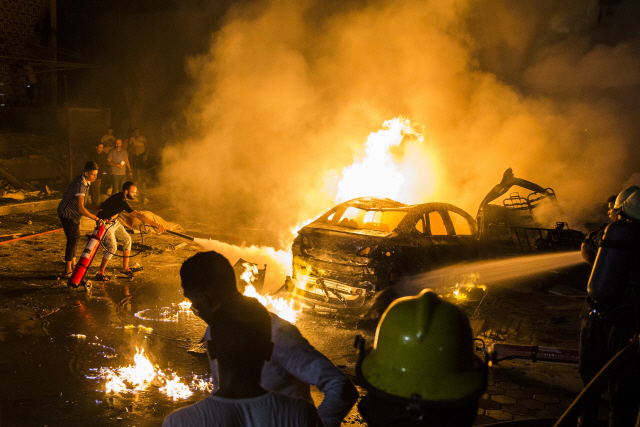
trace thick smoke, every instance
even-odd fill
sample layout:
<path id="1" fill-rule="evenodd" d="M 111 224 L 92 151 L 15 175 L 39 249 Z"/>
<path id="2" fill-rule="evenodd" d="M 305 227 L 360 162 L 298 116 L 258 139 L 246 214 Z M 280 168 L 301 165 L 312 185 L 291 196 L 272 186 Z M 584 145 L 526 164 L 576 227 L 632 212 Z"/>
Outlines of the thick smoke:
<path id="1" fill-rule="evenodd" d="M 222 28 L 211 37 L 210 51 L 187 61 L 195 92 L 186 113 L 187 131 L 163 154 L 163 178 L 185 215 L 203 214 L 223 229 L 246 228 L 261 229 L 273 245 L 295 224 L 332 207 L 342 169 L 364 153 L 363 142 L 387 120 L 402 115 L 421 127 L 424 143 L 404 148 L 404 161 L 415 166 L 400 201 L 414 203 L 432 200 L 455 203 L 474 215 L 482 198 L 501 179 L 503 171 L 511 166 L 517 176 L 555 189 L 566 215 L 584 223 L 586 208 L 617 192 L 636 170 L 638 155 L 635 141 L 639 133 L 640 55 L 637 25 L 638 7 L 632 0 L 604 8 L 597 0 L 469 1 L 368 1 L 336 2 L 270 0 L 256 2 L 229 10 Z M 436 183 L 421 182 L 420 168 L 436 168 Z"/>

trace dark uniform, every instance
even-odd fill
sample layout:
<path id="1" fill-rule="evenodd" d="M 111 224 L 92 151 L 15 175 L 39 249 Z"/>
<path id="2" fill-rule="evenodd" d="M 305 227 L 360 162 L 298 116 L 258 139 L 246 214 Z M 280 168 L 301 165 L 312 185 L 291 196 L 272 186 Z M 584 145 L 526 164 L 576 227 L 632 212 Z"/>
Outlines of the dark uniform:
<path id="1" fill-rule="evenodd" d="M 588 296 L 579 315 L 582 317 L 579 353 L 579 372 L 585 387 L 606 364 L 621 350 L 629 344 L 631 338 L 640 331 L 640 293 L 638 288 L 640 281 L 640 257 L 636 257 L 637 261 L 633 269 L 630 283 L 615 302 L 599 309 L 599 315 L 593 315 L 594 301 Z M 610 411 L 610 426 L 635 426 L 640 405 L 640 365 L 636 361 L 621 368 L 609 381 Z M 582 245 L 582 254 L 586 261 L 593 265 L 606 228 L 610 224 L 604 224 L 600 229 L 590 234 Z M 585 411 L 582 415 L 580 426 L 596 425 L 601 396 L 606 386 L 591 397 L 585 406 Z"/>

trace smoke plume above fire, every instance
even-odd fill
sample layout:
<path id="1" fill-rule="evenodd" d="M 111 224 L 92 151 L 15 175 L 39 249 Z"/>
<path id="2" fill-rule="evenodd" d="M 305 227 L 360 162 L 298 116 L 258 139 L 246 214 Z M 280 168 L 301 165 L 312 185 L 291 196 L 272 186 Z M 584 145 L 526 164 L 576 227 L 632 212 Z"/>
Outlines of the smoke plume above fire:
<path id="1" fill-rule="evenodd" d="M 367 136 L 382 129 L 384 121 L 401 116 L 409 119 L 419 138 L 406 135 L 389 151 L 404 170 L 404 183 L 396 200 L 407 203 L 441 201 L 456 204 L 474 215 L 481 200 L 510 166 L 517 176 L 555 189 L 567 216 L 583 221 L 586 208 L 621 190 L 636 169 L 640 79 L 640 45 L 637 26 L 638 6 L 632 0 L 604 7 L 596 0 L 474 2 L 470 1 L 314 1 L 257 0 L 228 10 L 223 27 L 211 37 L 210 51 L 186 60 L 194 91 L 186 115 L 187 128 L 163 154 L 163 182 L 184 214 L 200 213 L 224 229 L 252 228 L 266 231 L 274 245 L 295 224 L 319 214 L 335 204 L 346 168 L 364 159 Z"/>

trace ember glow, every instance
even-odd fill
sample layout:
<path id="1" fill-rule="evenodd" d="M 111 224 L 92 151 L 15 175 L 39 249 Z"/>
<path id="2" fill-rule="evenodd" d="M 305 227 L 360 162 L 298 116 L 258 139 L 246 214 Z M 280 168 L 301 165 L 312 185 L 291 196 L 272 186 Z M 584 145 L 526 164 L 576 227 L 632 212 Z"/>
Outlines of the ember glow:
<path id="1" fill-rule="evenodd" d="M 268 295 L 260 295 L 252 284 L 256 279 L 258 272 L 257 266 L 249 263 L 244 263 L 243 266 L 245 270 L 241 275 L 241 279 L 247 283 L 244 293 L 245 296 L 257 299 L 267 310 L 275 314 L 279 317 L 293 324 L 295 324 L 298 319 L 302 309 L 295 309 L 294 306 L 295 302 L 290 298 L 275 297 Z"/>

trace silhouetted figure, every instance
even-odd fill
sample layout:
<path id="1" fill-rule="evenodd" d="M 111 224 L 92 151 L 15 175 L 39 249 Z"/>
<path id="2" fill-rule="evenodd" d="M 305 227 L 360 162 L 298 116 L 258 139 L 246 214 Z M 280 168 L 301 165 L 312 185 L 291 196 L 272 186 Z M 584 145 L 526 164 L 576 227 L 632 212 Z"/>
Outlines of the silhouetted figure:
<path id="1" fill-rule="evenodd" d="M 270 359 L 274 345 L 271 339 L 271 327 L 270 316 L 266 309 L 255 299 L 234 294 L 212 313 L 207 322 L 211 328 L 211 339 L 207 341 L 208 354 L 211 360 L 217 360 L 219 384 L 215 393 L 195 404 L 172 413 L 165 420 L 163 426 L 168 427 L 237 427 L 251 426 L 314 427 L 323 427 L 314 405 L 303 400 L 268 391 L 261 386 L 260 381 L 262 369 L 266 361 Z"/>
<path id="2" fill-rule="evenodd" d="M 265 364 L 261 378 L 261 384 L 267 390 L 302 399 L 312 403 L 309 384 L 316 386 L 325 396 L 318 410 L 319 414 L 326 427 L 338 427 L 358 398 L 358 392 L 346 375 L 319 352 L 302 336 L 297 328 L 270 312 L 273 341 L 275 345 L 271 359 Z M 191 300 L 194 312 L 206 321 L 220 307 L 226 304 L 230 299 L 237 298 L 240 294 L 237 289 L 234 271 L 227 259 L 214 251 L 198 253 L 184 262 L 180 271 L 182 285 L 185 297 Z M 218 369 L 216 361 L 212 359 L 211 366 L 214 388 L 218 386 L 216 382 Z M 212 336 L 208 328 L 204 340 Z"/>

